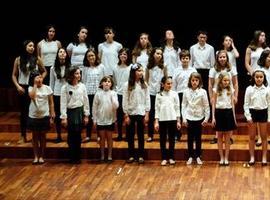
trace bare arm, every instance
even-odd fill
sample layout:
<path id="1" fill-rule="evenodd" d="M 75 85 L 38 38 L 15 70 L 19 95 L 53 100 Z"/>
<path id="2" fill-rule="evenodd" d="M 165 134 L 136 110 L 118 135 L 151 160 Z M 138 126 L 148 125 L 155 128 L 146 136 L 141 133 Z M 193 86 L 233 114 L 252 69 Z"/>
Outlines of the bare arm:
<path id="1" fill-rule="evenodd" d="M 214 82 L 215 82 L 214 78 L 210 78 L 209 76 L 208 83 L 208 89 L 211 106 L 213 103 L 212 99 L 213 101 L 213 90 Z"/>
<path id="2" fill-rule="evenodd" d="M 19 59 L 21 58 L 17 57 L 14 62 L 12 74 L 12 80 L 19 94 L 21 94 L 25 93 L 25 92 L 24 88 L 23 88 L 19 85 L 17 77 L 18 77 L 19 69 L 18 70 L 19 64 Z"/>
<path id="3" fill-rule="evenodd" d="M 232 50 L 236 59 L 237 58 L 239 57 L 239 53 L 237 49 L 234 44 L 233 39 L 231 39 L 232 43 Z"/>
<path id="4" fill-rule="evenodd" d="M 37 55 L 38 57 L 42 57 L 41 54 L 41 41 L 40 41 L 37 46 Z"/>
<path id="5" fill-rule="evenodd" d="M 212 107 L 212 126 L 215 126 L 216 125 L 215 114 L 216 104 L 217 96 L 216 92 L 213 92 Z"/>
<path id="6" fill-rule="evenodd" d="M 233 101 L 235 105 L 238 101 L 238 93 L 239 89 L 238 82 L 238 77 L 237 76 L 233 76 L 232 79 L 233 86 L 234 90 L 234 94 L 233 97 L 234 101 Z"/>
<path id="7" fill-rule="evenodd" d="M 59 50 L 62 46 L 61 42 L 57 40 L 57 42 L 56 40 L 58 48 Z"/>
<path id="8" fill-rule="evenodd" d="M 251 49 L 249 48 L 246 49 L 245 60 L 245 66 L 249 74 L 252 75 L 252 70 L 253 72 L 251 65 L 250 66 L 251 58 Z"/>
<path id="9" fill-rule="evenodd" d="M 53 95 L 51 95 L 53 94 L 49 95 L 49 110 L 51 119 L 54 119 L 55 117 L 54 103 L 53 99 Z"/>
<path id="10" fill-rule="evenodd" d="M 40 73 L 41 71 L 41 75 L 44 79 L 46 77 L 47 73 L 47 71 L 43 64 L 43 63 L 40 57 L 38 57 L 37 63 Z"/>

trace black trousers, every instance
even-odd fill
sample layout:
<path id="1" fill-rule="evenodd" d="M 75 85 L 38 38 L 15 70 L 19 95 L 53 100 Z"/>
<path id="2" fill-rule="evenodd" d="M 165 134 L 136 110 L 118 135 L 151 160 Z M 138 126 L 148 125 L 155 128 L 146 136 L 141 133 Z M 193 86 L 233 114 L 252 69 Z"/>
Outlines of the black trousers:
<path id="1" fill-rule="evenodd" d="M 124 114 L 122 104 L 122 100 L 123 96 L 122 95 L 118 95 L 118 98 L 119 106 L 117 110 L 117 123 L 118 137 L 121 137 L 122 139 L 122 132 L 123 124 Z M 127 130 L 126 131 L 127 133 Z"/>
<path id="2" fill-rule="evenodd" d="M 175 140 L 176 127 L 177 125 L 176 120 L 172 121 L 159 121 L 160 142 L 161 154 L 162 160 L 170 159 L 174 159 Z M 168 135 L 169 143 L 169 149 L 167 152 L 166 145 L 167 137 Z"/>
<path id="3" fill-rule="evenodd" d="M 21 85 L 21 87 L 23 87 L 25 91 L 25 93 L 21 95 L 19 95 L 19 99 L 20 113 L 20 125 L 21 135 L 22 137 L 26 137 L 27 123 L 28 116 L 29 112 L 30 98 L 28 92 L 28 85 Z"/>
<path id="4" fill-rule="evenodd" d="M 202 124 L 203 119 L 198 121 L 193 121 L 187 120 L 188 124 L 187 130 L 188 134 L 188 156 L 191 157 L 196 157 L 196 158 L 201 156 L 201 141 L 202 127 L 201 122 Z M 195 140 L 196 148 L 195 154 L 194 151 L 193 144 Z"/>
<path id="5" fill-rule="evenodd" d="M 88 124 L 86 126 L 86 136 L 90 138 L 91 138 L 91 133 L 93 124 L 92 117 L 92 109 L 94 97 L 94 95 L 88 95 L 89 103 L 90 114 Z"/>
<path id="6" fill-rule="evenodd" d="M 55 125 L 58 139 L 59 138 L 61 138 L 61 123 L 60 114 L 61 116 L 60 107 L 60 96 L 53 96 L 54 101 L 55 117 Z"/>
<path id="7" fill-rule="evenodd" d="M 144 116 L 140 115 L 129 115 L 130 121 L 130 123 L 127 128 L 128 149 L 129 157 L 144 157 L 144 120 Z M 135 152 L 134 141 L 135 131 L 135 123 L 137 124 L 137 128 L 138 146 L 138 152 L 136 156 Z"/>
<path id="8" fill-rule="evenodd" d="M 148 132 L 148 136 L 153 138 L 154 131 L 154 127 L 155 113 L 155 100 L 156 96 L 152 95 L 150 95 L 150 100 L 151 106 L 149 114 Z"/>
<path id="9" fill-rule="evenodd" d="M 82 125 L 68 125 L 68 136 L 67 140 L 69 148 L 69 150 L 70 160 L 75 161 L 79 161 L 81 158 L 81 137 Z"/>

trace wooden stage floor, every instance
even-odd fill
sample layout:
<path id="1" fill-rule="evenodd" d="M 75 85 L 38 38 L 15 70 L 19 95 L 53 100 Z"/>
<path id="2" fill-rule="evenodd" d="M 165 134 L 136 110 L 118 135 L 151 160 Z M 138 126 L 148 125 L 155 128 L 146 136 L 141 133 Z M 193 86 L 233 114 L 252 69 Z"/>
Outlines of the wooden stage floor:
<path id="1" fill-rule="evenodd" d="M 93 161 L 84 160 L 81 165 L 74 165 L 68 164 L 61 160 L 50 160 L 42 165 L 31 165 L 31 159 L 2 159 L 0 162 L 0 199 L 7 200 L 12 199 L 18 199 L 22 200 L 31 199 L 48 199 L 67 200 L 76 199 L 80 200 L 89 199 L 110 199 L 114 200 L 125 199 L 133 200 L 137 199 L 148 200 L 172 200 L 176 199 L 191 200 L 268 200 L 270 196 L 270 174 L 269 167 L 262 167 L 258 164 L 250 168 L 244 168 L 242 163 L 233 162 L 227 167 L 221 167 L 215 162 L 206 162 L 201 166 L 193 165 L 187 167 L 183 161 L 174 166 L 160 166 L 160 161 L 148 161 L 144 165 L 132 164 L 127 164 L 123 161 L 117 160 L 110 164 L 99 164 Z"/>
<path id="2" fill-rule="evenodd" d="M 63 134 L 64 142 L 54 143 L 56 135 L 52 129 L 47 135 L 46 163 L 42 165 L 32 165 L 33 154 L 30 133 L 27 134 L 29 142 L 22 144 L 17 144 L 19 137 L 18 113 L 0 113 L 0 200 L 19 199 L 79 199 L 130 199 L 157 200 L 161 199 L 206 200 L 229 200 L 250 199 L 259 200 L 270 199 L 270 166 L 261 167 L 261 149 L 256 146 L 256 155 L 257 163 L 253 166 L 248 168 L 243 165 L 249 159 L 247 134 L 237 131 L 233 137 L 234 142 L 231 146 L 230 157 L 230 165 L 225 167 L 218 164 L 219 159 L 217 145 L 208 143 L 214 135 L 204 132 L 202 145 L 203 153 L 202 159 L 205 163 L 201 166 L 194 164 L 187 166 L 185 162 L 187 158 L 187 150 L 186 133 L 182 137 L 181 141 L 176 143 L 175 152 L 177 163 L 173 166 L 160 166 L 160 151 L 158 135 L 155 135 L 155 141 L 151 143 L 145 142 L 145 164 L 141 165 L 137 163 L 128 164 L 124 161 L 127 157 L 127 142 L 114 142 L 113 163 L 98 163 L 99 148 L 94 135 L 91 142 L 82 144 L 82 163 L 77 165 L 67 163 L 67 154 L 66 133 Z"/>

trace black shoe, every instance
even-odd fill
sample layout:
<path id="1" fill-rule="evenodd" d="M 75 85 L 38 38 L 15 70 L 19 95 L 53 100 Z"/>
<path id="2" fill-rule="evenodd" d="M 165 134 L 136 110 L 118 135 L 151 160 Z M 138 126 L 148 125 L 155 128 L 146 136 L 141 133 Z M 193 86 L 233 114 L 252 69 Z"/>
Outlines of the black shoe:
<path id="1" fill-rule="evenodd" d="M 217 142 L 217 138 L 214 137 L 210 142 L 210 144 L 216 144 Z"/>
<path id="2" fill-rule="evenodd" d="M 267 162 L 262 162 L 261 165 L 263 166 L 267 166 Z"/>
<path id="3" fill-rule="evenodd" d="M 256 146 L 258 147 L 262 145 L 262 143 L 260 142 L 256 142 Z"/>
<path id="4" fill-rule="evenodd" d="M 230 138 L 230 144 L 233 144 L 234 142 L 232 138 Z"/>
<path id="5" fill-rule="evenodd" d="M 109 164 L 113 162 L 113 159 L 112 158 L 108 158 L 107 160 L 107 164 L 108 162 Z"/>
<path id="6" fill-rule="evenodd" d="M 249 160 L 248 165 L 250 166 L 254 166 L 255 165 L 255 161 L 251 162 Z"/>
<path id="7" fill-rule="evenodd" d="M 123 139 L 123 138 L 118 136 L 118 137 L 113 140 L 117 141 L 122 141 Z"/>
<path id="8" fill-rule="evenodd" d="M 63 142 L 62 138 L 57 138 L 55 141 L 55 143 L 59 143 Z"/>
<path id="9" fill-rule="evenodd" d="M 81 164 L 81 160 L 76 160 L 78 159 L 74 160 L 73 159 L 69 161 L 69 163 L 74 164 Z"/>
<path id="10" fill-rule="evenodd" d="M 270 140 L 268 140 L 268 144 L 270 144 Z"/>

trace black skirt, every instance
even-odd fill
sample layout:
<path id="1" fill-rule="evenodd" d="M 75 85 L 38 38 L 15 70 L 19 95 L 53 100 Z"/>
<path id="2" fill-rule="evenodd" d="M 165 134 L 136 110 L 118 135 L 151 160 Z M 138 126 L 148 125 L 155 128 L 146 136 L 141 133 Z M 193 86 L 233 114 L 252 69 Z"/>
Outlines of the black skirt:
<path id="1" fill-rule="evenodd" d="M 32 118 L 28 117 L 28 124 L 27 128 L 32 131 L 49 131 L 50 129 L 50 118 L 51 117 L 47 116 L 43 118 Z"/>
<path id="2" fill-rule="evenodd" d="M 267 122 L 268 116 L 268 109 L 257 110 L 255 109 L 250 109 L 251 117 L 253 122 Z"/>
<path id="3" fill-rule="evenodd" d="M 236 129 L 235 118 L 234 120 L 233 110 L 231 109 L 216 109 L 215 112 L 216 125 L 215 128 L 216 131 L 231 131 Z"/>
<path id="4" fill-rule="evenodd" d="M 97 130 L 103 130 L 114 131 L 115 129 L 115 124 L 114 123 L 110 125 L 97 125 Z"/>

